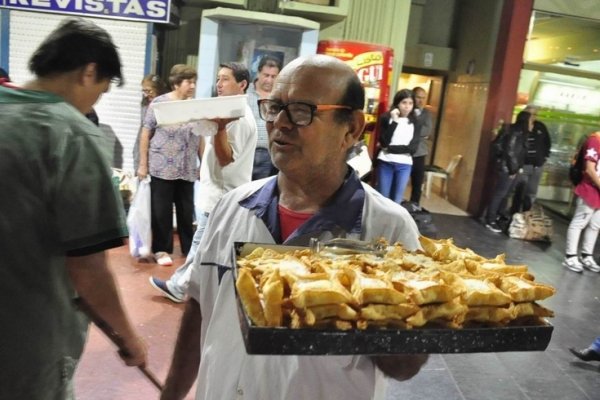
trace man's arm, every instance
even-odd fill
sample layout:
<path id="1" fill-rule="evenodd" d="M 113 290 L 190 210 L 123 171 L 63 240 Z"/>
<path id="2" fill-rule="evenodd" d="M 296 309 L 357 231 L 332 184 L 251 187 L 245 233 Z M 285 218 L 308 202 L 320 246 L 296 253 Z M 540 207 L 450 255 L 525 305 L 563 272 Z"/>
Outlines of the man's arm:
<path id="1" fill-rule="evenodd" d="M 427 139 L 430 135 L 433 130 L 433 121 L 431 113 L 428 110 L 424 109 L 422 111 L 422 116 L 419 126 L 420 124 L 419 136 L 423 139 Z"/>
<path id="2" fill-rule="evenodd" d="M 233 121 L 237 119 L 217 119 L 213 120 L 218 123 L 218 130 L 216 134 L 213 139 L 213 144 L 216 156 L 220 166 L 224 167 L 228 165 L 234 161 L 233 154 L 233 150 L 228 140 L 228 133 L 226 127 L 228 123 Z"/>
<path id="3" fill-rule="evenodd" d="M 128 354 L 121 356 L 128 366 L 142 366 L 146 364 L 147 356 L 146 343 L 137 335 L 126 314 L 118 291 L 115 282 L 114 277 L 107 264 L 105 252 L 99 252 L 88 255 L 66 258 L 66 264 L 69 275 L 78 294 L 96 314 L 122 338 L 124 349 Z"/>
<path id="4" fill-rule="evenodd" d="M 197 301 L 190 299 L 186 304 L 186 308 L 183 315 L 173 357 L 165 385 L 160 398 L 162 400 L 179 400 L 184 398 L 192 386 L 197 376 L 200 360 L 200 333 L 202 320 L 200 307 Z"/>
<path id="5" fill-rule="evenodd" d="M 408 355 L 382 356 L 372 357 L 372 359 L 378 368 L 386 375 L 392 378 L 400 381 L 409 380 L 419 372 L 423 365 L 428 361 L 428 354 L 406 354 Z"/>

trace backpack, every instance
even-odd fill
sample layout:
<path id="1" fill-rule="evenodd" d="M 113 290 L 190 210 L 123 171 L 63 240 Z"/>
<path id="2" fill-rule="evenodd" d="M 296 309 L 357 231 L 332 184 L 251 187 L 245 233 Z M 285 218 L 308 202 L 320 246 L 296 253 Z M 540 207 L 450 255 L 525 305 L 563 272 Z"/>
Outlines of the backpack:
<path id="1" fill-rule="evenodd" d="M 575 187 L 582 181 L 585 168 L 585 146 L 589 138 L 594 135 L 600 135 L 600 132 L 595 132 L 585 137 L 582 141 L 577 151 L 574 155 L 571 161 L 571 164 L 569 168 L 569 178 Z"/>

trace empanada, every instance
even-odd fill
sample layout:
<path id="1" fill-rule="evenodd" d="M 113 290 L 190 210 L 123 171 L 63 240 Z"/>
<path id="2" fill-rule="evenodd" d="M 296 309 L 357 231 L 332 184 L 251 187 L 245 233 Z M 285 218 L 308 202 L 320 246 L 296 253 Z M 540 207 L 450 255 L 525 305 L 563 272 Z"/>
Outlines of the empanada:
<path id="1" fill-rule="evenodd" d="M 500 285 L 500 289 L 509 294 L 514 302 L 530 302 L 544 299 L 551 296 L 555 293 L 555 289 L 550 286 L 525 280 L 515 276 L 508 276 L 502 278 Z"/>
<path id="2" fill-rule="evenodd" d="M 256 283 L 250 271 L 246 268 L 240 268 L 238 271 L 238 277 L 236 281 L 236 287 L 246 313 L 255 325 L 262 327 L 267 326 Z"/>

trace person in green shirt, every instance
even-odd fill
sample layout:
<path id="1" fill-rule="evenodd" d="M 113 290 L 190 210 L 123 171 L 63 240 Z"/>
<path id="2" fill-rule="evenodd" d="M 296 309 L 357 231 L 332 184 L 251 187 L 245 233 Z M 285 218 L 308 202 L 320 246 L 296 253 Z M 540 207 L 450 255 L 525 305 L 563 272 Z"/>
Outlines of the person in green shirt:
<path id="1" fill-rule="evenodd" d="M 87 336 L 88 318 L 75 306 L 74 299 L 79 298 L 121 337 L 124 362 L 131 366 L 144 366 L 147 358 L 146 345 L 134 329 L 123 308 L 114 278 L 107 264 L 106 250 L 121 245 L 127 233 L 122 202 L 112 183 L 107 146 L 100 130 L 84 116 L 103 93 L 108 91 L 112 81 L 122 84 L 121 62 L 115 46 L 107 32 L 94 24 L 80 19 L 66 19 L 49 35 L 30 58 L 29 68 L 36 77 L 19 88 L 0 85 L 0 235 L 0 290 L 4 299 L 0 312 L 0 371 L 0 399 L 22 400 L 53 400 L 73 398 L 72 379 Z"/>

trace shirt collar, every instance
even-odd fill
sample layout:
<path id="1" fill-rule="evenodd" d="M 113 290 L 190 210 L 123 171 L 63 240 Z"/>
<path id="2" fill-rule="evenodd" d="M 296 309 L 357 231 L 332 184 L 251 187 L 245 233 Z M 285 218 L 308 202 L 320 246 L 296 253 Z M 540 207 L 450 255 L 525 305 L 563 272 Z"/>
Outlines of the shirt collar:
<path id="1" fill-rule="evenodd" d="M 361 225 L 365 193 L 360 181 L 353 170 L 349 168 L 343 184 L 334 195 L 328 204 L 321 209 L 293 233 L 285 242 L 288 243 L 298 237 L 328 231 L 336 232 L 338 236 L 343 233 L 356 233 L 361 231 Z M 278 209 L 279 194 L 276 176 L 266 182 L 262 187 L 244 199 L 239 202 L 241 206 L 254 211 L 257 217 L 261 218 L 277 243 L 282 243 L 281 236 Z"/>

